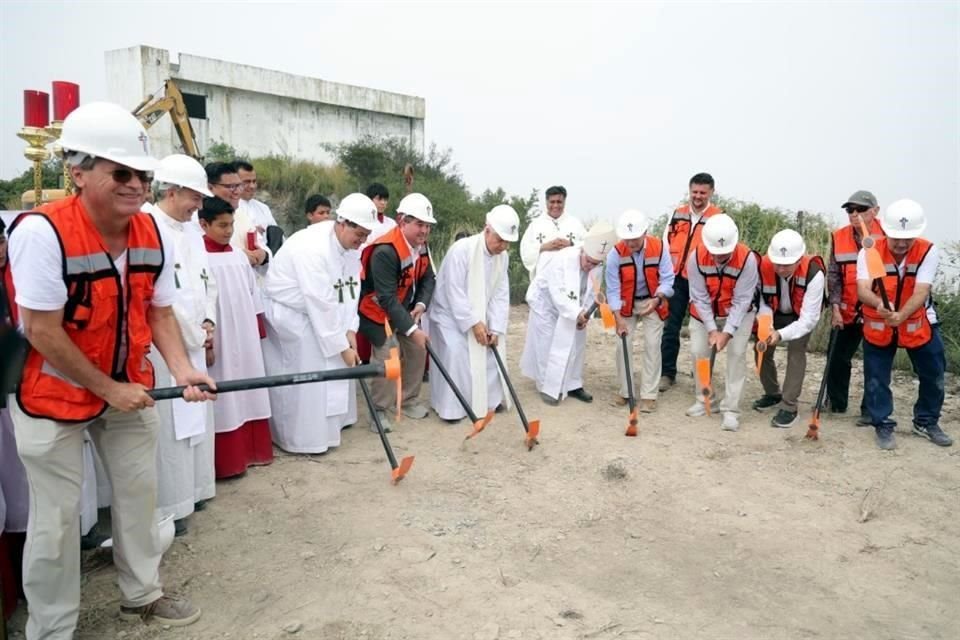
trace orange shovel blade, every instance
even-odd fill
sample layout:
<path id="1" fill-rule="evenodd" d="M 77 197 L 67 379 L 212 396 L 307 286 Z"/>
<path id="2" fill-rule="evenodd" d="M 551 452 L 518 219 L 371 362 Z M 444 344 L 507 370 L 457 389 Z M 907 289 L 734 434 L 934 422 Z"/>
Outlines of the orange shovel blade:
<path id="1" fill-rule="evenodd" d="M 757 323 L 758 327 L 757 332 L 757 336 L 758 340 L 757 349 L 761 351 L 760 344 L 764 342 L 764 350 L 767 338 L 771 335 L 772 329 L 772 316 L 767 314 L 757 315 Z"/>
<path id="2" fill-rule="evenodd" d="M 637 425 L 638 421 L 638 409 L 635 408 L 631 413 L 629 417 L 628 425 L 625 432 L 625 436 L 630 437 L 636 437 L 638 434 L 638 429 Z"/>
<path id="3" fill-rule="evenodd" d="M 540 420 L 533 420 L 528 423 L 528 430 L 526 434 L 525 441 L 529 451 L 536 445 L 539 444 L 538 437 L 540 430 Z"/>
<path id="4" fill-rule="evenodd" d="M 706 406 L 707 415 L 710 415 L 711 376 L 710 365 L 710 358 L 699 358 L 696 363 L 696 370 L 697 382 L 700 389 L 700 393 Z"/>
<path id="5" fill-rule="evenodd" d="M 599 306 L 601 317 L 602 325 L 605 330 L 611 330 L 615 328 L 616 324 L 615 317 L 609 305 L 605 303 Z"/>
<path id="6" fill-rule="evenodd" d="M 392 470 L 392 478 L 393 484 L 399 483 L 409 471 L 414 461 L 414 456 L 408 456 L 403 458 L 397 468 Z"/>
<path id="7" fill-rule="evenodd" d="M 866 249 L 866 256 L 867 268 L 870 278 L 875 280 L 886 277 L 886 269 L 884 265 L 883 260 L 879 252 L 876 248 L 870 247 L 872 248 Z"/>
<path id="8" fill-rule="evenodd" d="M 467 435 L 465 439 L 471 439 L 483 431 L 493 418 L 494 410 L 490 410 L 484 417 L 476 421 L 473 425 L 473 429 L 471 433 Z"/>
<path id="9" fill-rule="evenodd" d="M 385 374 L 386 379 L 391 380 L 400 380 L 401 374 L 401 364 L 399 358 L 395 356 L 392 352 L 391 356 L 384 362 Z"/>
<path id="10" fill-rule="evenodd" d="M 809 425 L 808 426 L 808 430 L 805 436 L 806 439 L 815 440 L 819 440 L 819 436 L 820 420 L 819 412 L 815 412 L 812 417 Z"/>

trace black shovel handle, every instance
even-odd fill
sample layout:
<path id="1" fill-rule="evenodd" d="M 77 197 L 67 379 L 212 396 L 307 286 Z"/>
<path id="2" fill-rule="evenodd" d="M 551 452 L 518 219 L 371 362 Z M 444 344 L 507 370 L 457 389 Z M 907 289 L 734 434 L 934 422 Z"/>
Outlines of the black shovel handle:
<path id="1" fill-rule="evenodd" d="M 465 398 L 460 390 L 453 381 L 449 373 L 438 358 L 432 346 L 427 341 L 426 349 L 431 359 L 445 380 L 451 388 L 462 407 L 471 421 L 474 423 L 478 422 L 478 418 Z"/>
<path id="2" fill-rule="evenodd" d="M 834 353 L 839 332 L 839 327 L 833 327 L 830 334 L 827 356 L 825 367 L 824 374 L 821 380 L 820 388 L 818 394 L 815 409 L 817 416 L 822 409 L 825 398 L 827 387 L 828 374 Z"/>
<path id="3" fill-rule="evenodd" d="M 364 379 L 359 379 L 358 383 L 364 396 L 371 418 L 378 432 L 382 444 L 387 456 L 390 465 L 392 469 L 398 469 L 398 464 L 390 444 L 387 438 L 386 433 L 376 409 L 368 385 Z"/>
<path id="4" fill-rule="evenodd" d="M 633 387 L 632 374 L 628 338 L 627 334 L 621 334 L 621 341 L 623 353 L 626 381 L 628 392 L 628 398 L 629 408 L 632 413 L 635 408 L 636 402 Z"/>
<path id="5" fill-rule="evenodd" d="M 508 375 L 506 368 L 496 347 L 491 345 L 490 348 L 494 355 L 496 362 L 505 382 L 518 413 L 525 431 L 529 433 L 529 424 L 526 416 L 522 408 L 517 394 Z"/>
<path id="6" fill-rule="evenodd" d="M 215 392 L 205 384 L 194 385 L 202 390 L 217 393 L 226 393 L 238 391 L 330 381 L 368 378 L 385 376 L 385 368 L 383 363 L 371 364 L 320 371 L 277 375 L 217 382 Z M 187 386 L 177 386 L 150 390 L 146 392 L 155 400 L 163 400 L 181 398 Z"/>

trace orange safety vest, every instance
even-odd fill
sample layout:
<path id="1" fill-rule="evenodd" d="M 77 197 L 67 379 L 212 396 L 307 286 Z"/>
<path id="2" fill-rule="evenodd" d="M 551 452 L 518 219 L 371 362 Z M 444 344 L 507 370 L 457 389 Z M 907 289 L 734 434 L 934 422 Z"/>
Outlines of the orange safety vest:
<path id="1" fill-rule="evenodd" d="M 722 209 L 710 203 L 700 219 L 691 231 L 691 210 L 689 204 L 685 204 L 675 210 L 668 225 L 667 239 L 675 274 L 687 278 L 687 259 L 690 254 L 702 245 L 701 237 L 702 227 L 710 216 L 722 213 Z"/>
<path id="2" fill-rule="evenodd" d="M 112 378 L 153 388 L 154 382 L 153 366 L 147 358 L 152 340 L 148 317 L 155 285 L 165 261 L 159 230 L 153 217 L 146 213 L 137 213 L 130 218 L 127 243 L 126 288 L 122 286 L 120 275 L 100 235 L 77 195 L 42 206 L 27 215 L 40 215 L 50 223 L 58 237 L 63 253 L 62 271 L 68 297 L 63 314 L 63 328 L 69 338 L 95 367 Z M 29 416 L 71 423 L 88 422 L 108 409 L 106 401 L 68 378 L 56 369 L 35 349 L 29 349 L 17 395 L 20 408 Z M 124 317 L 126 321 L 127 360 L 120 363 L 121 333 Z"/>
<path id="3" fill-rule="evenodd" d="M 620 241 L 615 246 L 619 259 L 620 295 L 622 305 L 620 311 L 621 315 L 628 318 L 632 316 L 636 289 L 637 268 L 632 252 L 624 241 Z M 643 255 L 643 272 L 646 284 L 650 297 L 654 297 L 660 282 L 659 273 L 659 266 L 662 255 L 663 245 L 660 239 L 647 235 L 644 242 Z M 666 319 L 669 312 L 668 305 L 661 303 L 655 310 L 661 319 Z"/>
<path id="4" fill-rule="evenodd" d="M 702 246 L 697 247 L 695 251 L 697 268 L 705 280 L 708 292 L 712 300 L 713 313 L 715 318 L 726 318 L 733 301 L 736 283 L 745 267 L 748 256 L 755 253 L 743 243 L 739 243 L 728 261 L 722 268 L 718 267 L 713 255 Z M 691 300 L 689 307 L 690 315 L 697 320 L 701 320 L 695 306 Z"/>
<path id="5" fill-rule="evenodd" d="M 818 256 L 803 256 L 793 277 L 789 280 L 790 300 L 793 314 L 800 315 L 808 282 L 818 273 L 825 273 L 825 267 L 822 259 Z M 775 266 L 765 254 L 761 259 L 760 266 L 761 293 L 766 303 L 775 313 L 779 313 L 780 303 L 778 288 L 778 277 L 775 271 Z"/>
<path id="6" fill-rule="evenodd" d="M 403 303 L 414 288 L 418 285 L 430 268 L 430 259 L 426 244 L 420 248 L 419 253 L 416 257 L 411 255 L 409 247 L 398 225 L 366 247 L 361 257 L 364 282 L 366 282 L 370 271 L 369 266 L 370 259 L 374 249 L 382 245 L 391 245 L 398 255 L 400 262 L 400 270 L 397 276 L 397 298 Z M 359 313 L 376 324 L 383 325 L 386 319 L 386 311 L 377 303 L 377 292 L 370 287 L 370 291 L 362 297 L 359 306 Z"/>
<path id="7" fill-rule="evenodd" d="M 832 232 L 832 247 L 833 259 L 840 267 L 842 282 L 840 307 L 843 323 L 847 325 L 854 323 L 860 315 L 860 304 L 857 291 L 857 261 L 859 252 L 862 247 L 860 242 L 858 242 L 852 224 Z M 881 238 L 885 235 L 875 217 L 871 222 L 869 232 L 875 238 Z"/>
<path id="8" fill-rule="evenodd" d="M 892 345 L 911 349 L 922 347 L 932 339 L 932 327 L 926 314 L 928 305 L 924 304 L 908 317 L 899 327 L 894 328 L 886 324 L 876 309 L 868 305 L 863 305 L 861 309 L 864 318 L 863 335 L 865 340 L 874 346 L 885 347 Z M 900 277 L 897 262 L 889 249 L 887 238 L 881 238 L 876 241 L 876 249 L 880 252 L 887 274 L 882 280 L 888 299 L 895 309 L 900 309 L 912 295 L 915 288 L 917 272 L 933 245 L 930 241 L 920 238 L 916 239 L 905 257 L 905 268 L 904 277 Z M 878 284 L 874 281 L 872 289 L 876 292 Z"/>

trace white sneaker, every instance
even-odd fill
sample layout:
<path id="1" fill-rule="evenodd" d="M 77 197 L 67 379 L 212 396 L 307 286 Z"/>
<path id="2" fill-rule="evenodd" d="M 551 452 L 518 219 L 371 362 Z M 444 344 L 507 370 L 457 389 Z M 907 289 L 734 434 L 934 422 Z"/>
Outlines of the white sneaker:
<path id="1" fill-rule="evenodd" d="M 724 412 L 722 418 L 721 429 L 728 431 L 738 431 L 739 427 L 739 423 L 738 414 L 731 412 Z"/>
<path id="2" fill-rule="evenodd" d="M 417 403 L 413 403 L 408 405 L 404 405 L 402 408 L 403 414 L 409 418 L 414 419 L 422 419 L 428 416 L 429 412 L 424 405 Z"/>
<path id="3" fill-rule="evenodd" d="M 692 417 L 701 417 L 706 415 L 706 408 L 704 403 L 698 401 L 690 407 L 685 412 L 687 416 Z"/>

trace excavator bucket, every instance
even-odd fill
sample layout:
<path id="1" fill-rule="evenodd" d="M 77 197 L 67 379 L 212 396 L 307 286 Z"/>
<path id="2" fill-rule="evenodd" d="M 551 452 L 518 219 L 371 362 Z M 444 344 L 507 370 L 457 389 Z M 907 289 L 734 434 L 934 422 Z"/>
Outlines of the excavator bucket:
<path id="1" fill-rule="evenodd" d="M 414 456 L 407 456 L 402 459 L 397 467 L 391 471 L 393 484 L 399 483 L 409 471 L 414 461 Z"/>
<path id="2" fill-rule="evenodd" d="M 696 375 L 698 388 L 706 408 L 707 415 L 711 415 L 710 397 L 712 393 L 711 380 L 710 357 L 706 358 L 699 358 L 696 362 Z"/>

